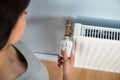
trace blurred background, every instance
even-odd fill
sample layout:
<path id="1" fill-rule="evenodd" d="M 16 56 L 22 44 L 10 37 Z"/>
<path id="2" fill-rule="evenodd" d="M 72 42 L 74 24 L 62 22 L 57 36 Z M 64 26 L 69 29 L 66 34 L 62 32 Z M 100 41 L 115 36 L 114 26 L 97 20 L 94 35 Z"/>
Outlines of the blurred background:
<path id="1" fill-rule="evenodd" d="M 32 50 L 34 52 L 46 53 L 51 54 L 58 54 L 60 42 L 61 39 L 63 38 L 65 30 L 65 20 L 68 19 L 72 19 L 74 23 L 77 22 L 79 22 L 83 24 L 87 24 L 101 26 L 111 27 L 116 28 L 120 28 L 120 0 L 31 0 L 31 2 L 28 8 L 27 9 L 28 12 L 27 25 L 25 32 L 22 38 L 22 39 Z"/>

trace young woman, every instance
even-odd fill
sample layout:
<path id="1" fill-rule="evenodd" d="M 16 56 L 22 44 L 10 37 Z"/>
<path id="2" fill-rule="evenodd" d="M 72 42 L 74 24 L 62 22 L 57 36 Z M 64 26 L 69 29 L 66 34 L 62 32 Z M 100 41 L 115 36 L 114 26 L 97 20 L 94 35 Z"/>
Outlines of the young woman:
<path id="1" fill-rule="evenodd" d="M 49 80 L 48 72 L 47 71 L 45 67 L 32 53 L 29 49 L 23 42 L 19 41 L 24 31 L 24 30 L 26 23 L 26 19 L 27 13 L 25 10 L 29 4 L 30 0 L 0 0 L 0 80 Z M 63 56 L 63 60 L 60 58 L 58 58 L 58 66 L 63 65 L 63 74 L 64 80 L 71 80 L 71 76 L 73 64 L 74 62 L 74 57 L 72 53 L 70 58 L 68 58 L 64 50 L 61 51 L 61 52 Z M 65 60 L 64 61 L 64 62 L 61 61 Z"/>

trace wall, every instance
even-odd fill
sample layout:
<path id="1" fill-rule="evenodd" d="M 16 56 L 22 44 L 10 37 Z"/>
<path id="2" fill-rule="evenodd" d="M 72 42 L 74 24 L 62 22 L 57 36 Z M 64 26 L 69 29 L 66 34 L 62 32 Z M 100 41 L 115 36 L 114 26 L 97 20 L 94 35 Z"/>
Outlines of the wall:
<path id="1" fill-rule="evenodd" d="M 109 19 L 116 20 L 120 20 L 120 0 L 31 0 L 31 3 L 28 10 L 30 13 L 29 17 L 40 17 L 40 18 L 42 17 L 55 16 L 53 17 L 58 16 L 56 17 L 61 16 L 70 16 L 74 17 L 85 16 L 95 18 Z"/>
<path id="2" fill-rule="evenodd" d="M 120 18 L 120 0 L 31 0 L 30 6 L 29 6 L 27 10 L 28 12 L 28 16 L 27 27 L 25 32 L 22 38 L 23 41 L 34 51 L 46 52 L 51 53 L 58 53 L 59 47 L 59 43 L 62 38 L 64 34 L 65 18 L 73 17 L 76 21 L 81 22 L 85 24 L 92 24 L 104 26 L 110 26 L 114 27 L 119 28 L 120 22 L 119 24 Z M 104 25 L 101 25 L 102 24 Z"/>

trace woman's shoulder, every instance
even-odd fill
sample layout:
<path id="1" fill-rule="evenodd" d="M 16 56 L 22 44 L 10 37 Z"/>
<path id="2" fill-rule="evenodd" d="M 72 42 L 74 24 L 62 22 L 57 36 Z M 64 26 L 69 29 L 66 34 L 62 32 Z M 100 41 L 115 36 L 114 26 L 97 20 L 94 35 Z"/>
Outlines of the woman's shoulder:
<path id="1" fill-rule="evenodd" d="M 27 69 L 25 73 L 16 79 L 17 80 L 48 80 L 49 79 L 48 74 L 48 73 L 45 67 L 41 62 L 32 52 L 29 48 L 30 47 L 26 47 L 28 46 L 24 43 L 25 42 L 19 41 L 13 45 L 25 58 L 26 59 L 28 68 Z"/>

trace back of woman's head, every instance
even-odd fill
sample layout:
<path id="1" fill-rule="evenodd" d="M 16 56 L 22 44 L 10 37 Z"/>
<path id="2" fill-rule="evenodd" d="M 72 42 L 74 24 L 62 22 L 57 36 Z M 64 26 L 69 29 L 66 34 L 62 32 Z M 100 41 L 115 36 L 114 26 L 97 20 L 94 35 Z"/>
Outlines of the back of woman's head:
<path id="1" fill-rule="evenodd" d="M 8 41 L 12 30 L 16 24 L 19 17 L 27 7 L 30 1 L 31 0 L 0 0 L 0 50 L 6 45 Z"/>

